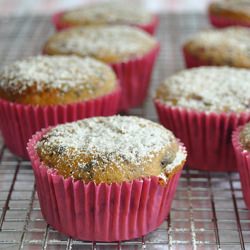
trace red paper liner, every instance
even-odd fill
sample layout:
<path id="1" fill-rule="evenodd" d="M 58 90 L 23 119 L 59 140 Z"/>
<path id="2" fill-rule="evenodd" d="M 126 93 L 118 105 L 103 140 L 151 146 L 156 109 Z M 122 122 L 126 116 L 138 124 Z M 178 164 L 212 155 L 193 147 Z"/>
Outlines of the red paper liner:
<path id="1" fill-rule="evenodd" d="M 187 49 L 183 48 L 183 55 L 185 62 L 186 67 L 189 68 L 204 66 L 210 66 L 214 64 L 210 61 L 199 58 L 199 56 L 195 56 L 190 53 Z"/>
<path id="2" fill-rule="evenodd" d="M 137 25 L 132 25 L 139 28 L 152 35 L 154 35 L 156 30 L 159 23 L 159 20 L 157 16 L 156 15 L 152 15 L 152 19 L 149 23 L 145 24 Z M 58 32 L 59 31 L 69 28 L 73 27 L 75 25 L 66 24 L 62 22 L 61 23 L 61 18 L 64 13 L 65 12 L 57 12 L 59 13 L 55 13 L 52 17 L 52 22 Z"/>
<path id="3" fill-rule="evenodd" d="M 120 63 L 111 64 L 111 66 L 115 72 L 119 80 L 122 89 L 122 93 L 120 107 L 120 111 L 127 111 L 129 108 L 136 107 L 142 104 L 147 96 L 151 75 L 155 61 L 158 55 L 160 48 L 159 42 L 150 52 L 145 55 L 141 57 L 130 60 L 126 62 Z"/>
<path id="4" fill-rule="evenodd" d="M 245 21 L 233 19 L 222 16 L 218 16 L 211 14 L 209 14 L 209 19 L 211 24 L 215 27 L 220 28 L 224 28 L 230 26 L 237 26 L 250 27 L 250 21 Z"/>
<path id="5" fill-rule="evenodd" d="M 240 133 L 243 128 L 243 126 L 238 127 L 233 133 L 232 138 L 232 143 L 234 148 L 235 156 L 236 154 L 237 167 L 240 174 L 240 177 L 243 195 L 247 208 L 250 209 L 250 194 L 249 196 L 250 188 L 250 152 L 246 150 L 244 150 L 240 142 L 239 137 Z"/>
<path id="6" fill-rule="evenodd" d="M 42 128 L 68 122 L 70 122 L 89 117 L 98 116 L 107 116 L 116 114 L 119 107 L 120 96 L 121 92 L 119 87 L 111 93 L 101 97 L 86 101 L 63 105 L 53 105 L 41 107 L 37 106 L 19 104 L 0 99 L 0 127 L 5 143 L 12 153 L 23 158 L 28 159 L 28 154 L 26 148 L 28 141 L 34 133 Z"/>
<path id="7" fill-rule="evenodd" d="M 250 112 L 243 112 L 238 114 L 234 113 L 215 113 L 213 112 L 209 113 L 168 106 L 155 99 L 155 104 L 161 125 L 162 123 L 166 128 L 171 130 L 185 145 L 188 153 L 187 164 L 190 168 L 202 170 L 217 171 L 235 171 L 237 170 L 235 158 L 231 141 L 231 135 L 234 129 L 250 120 Z"/>
<path id="8" fill-rule="evenodd" d="M 71 237 L 82 240 L 95 241 L 107 241 L 105 242 L 126 240 L 139 237 L 148 233 L 156 228 L 164 221 L 170 210 L 173 198 L 181 172 L 181 168 L 172 175 L 168 182 L 163 185 L 159 184 L 159 177 L 144 178 L 128 182 L 108 184 L 102 183 L 97 185 L 93 181 L 87 184 L 82 181 L 75 181 L 71 178 L 65 179 L 54 170 L 48 168 L 40 161 L 35 149 L 35 145 L 50 128 L 47 128 L 35 134 L 29 142 L 27 148 L 35 175 L 37 191 L 42 213 L 47 223 L 59 231 Z"/>

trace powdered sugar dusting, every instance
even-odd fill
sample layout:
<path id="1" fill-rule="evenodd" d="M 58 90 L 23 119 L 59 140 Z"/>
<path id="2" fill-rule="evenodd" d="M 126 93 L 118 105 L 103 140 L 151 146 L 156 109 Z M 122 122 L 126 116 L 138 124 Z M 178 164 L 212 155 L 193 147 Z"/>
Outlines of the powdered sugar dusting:
<path id="1" fill-rule="evenodd" d="M 37 91 L 44 91 L 44 89 L 58 89 L 65 92 L 72 88 L 86 89 L 90 91 L 93 88 L 91 79 L 98 77 L 100 79 L 99 84 L 105 84 L 106 79 L 112 79 L 115 83 L 115 75 L 109 67 L 101 62 L 90 58 L 82 58 L 74 56 L 36 56 L 38 57 L 33 57 L 19 61 L 17 61 L 3 69 L 0 74 L 0 88 L 6 91 L 10 91 L 14 93 L 23 93 L 28 87 L 36 86 Z"/>
<path id="2" fill-rule="evenodd" d="M 151 50 L 156 44 L 156 40 L 145 32 L 132 27 L 122 26 L 98 26 L 100 27 L 73 28 L 53 35 L 45 47 L 46 54 L 49 48 L 57 53 L 66 54 L 76 54 L 82 56 L 92 56 L 98 59 L 112 62 L 122 60 L 122 61 L 133 58 L 137 56 L 143 55 Z"/>
<path id="3" fill-rule="evenodd" d="M 112 24 L 140 24 L 149 23 L 152 17 L 149 13 L 137 6 L 131 6 L 131 5 L 114 2 L 107 2 L 101 3 L 93 4 L 86 6 L 70 11 L 66 12 L 63 16 L 63 20 L 68 21 L 75 22 L 81 24 L 103 24 L 107 23 Z"/>
<path id="4" fill-rule="evenodd" d="M 144 161 L 153 161 L 155 154 L 158 153 L 166 147 L 176 143 L 176 140 L 173 134 L 160 125 L 141 118 L 135 117 L 111 116 L 113 117 L 99 117 L 87 119 L 63 125 L 58 126 L 49 131 L 40 142 L 37 143 L 37 147 L 41 148 L 50 148 L 50 152 L 58 154 L 59 148 L 63 149 L 63 154 L 69 153 L 74 157 L 78 154 L 86 153 L 94 156 L 95 164 L 101 157 L 102 161 L 119 165 L 124 163 L 138 166 Z M 182 157 L 178 156 L 179 164 L 185 159 L 185 153 L 182 152 Z M 177 167 L 170 164 L 168 169 L 165 171 L 170 171 Z M 83 168 L 86 166 L 78 166 Z"/>
<path id="5" fill-rule="evenodd" d="M 202 47 L 208 47 L 227 46 L 227 48 L 231 48 L 235 53 L 237 51 L 246 53 L 246 55 L 249 55 L 250 45 L 250 31 L 248 28 L 238 27 L 232 27 L 223 29 L 215 30 L 217 29 L 205 31 L 199 33 L 190 39 L 193 43 Z"/>
<path id="6" fill-rule="evenodd" d="M 169 105 L 188 108 L 203 111 L 228 112 L 240 112 L 249 110 L 250 104 L 250 71 L 245 69 L 239 69 L 227 67 L 201 67 L 188 70 L 184 70 L 169 78 L 158 88 L 156 98 Z"/>

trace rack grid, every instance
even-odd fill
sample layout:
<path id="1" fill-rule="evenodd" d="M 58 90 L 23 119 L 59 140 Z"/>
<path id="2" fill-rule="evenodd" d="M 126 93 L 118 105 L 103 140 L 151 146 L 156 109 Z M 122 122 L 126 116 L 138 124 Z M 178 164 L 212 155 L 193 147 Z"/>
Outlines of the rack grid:
<path id="1" fill-rule="evenodd" d="M 250 212 L 245 208 L 238 173 L 223 173 L 205 172 L 185 169 L 181 177 L 172 207 L 171 213 L 161 226 L 153 232 L 141 238 L 123 242 L 106 243 L 77 241 L 66 237 L 47 225 L 41 214 L 34 181 L 33 173 L 29 162 L 21 160 L 10 153 L 5 147 L 0 137 L 0 249 L 25 249 L 29 250 L 44 249 L 54 250 L 69 249 L 167 249 L 175 250 L 184 249 L 229 249 L 250 249 Z M 207 18 L 203 15 L 193 14 L 178 15 L 169 14 L 160 16 L 160 25 L 157 36 L 161 43 L 161 51 L 153 74 L 150 94 L 143 106 L 130 111 L 129 114 L 141 116 L 156 121 L 157 117 L 151 99 L 153 89 L 166 77 L 183 68 L 181 46 L 187 37 L 201 29 L 208 28 Z M 16 17 L 0 17 L 0 67 L 14 60 L 37 54 L 41 51 L 42 45 L 49 35 L 54 32 L 48 16 L 20 16 Z"/>

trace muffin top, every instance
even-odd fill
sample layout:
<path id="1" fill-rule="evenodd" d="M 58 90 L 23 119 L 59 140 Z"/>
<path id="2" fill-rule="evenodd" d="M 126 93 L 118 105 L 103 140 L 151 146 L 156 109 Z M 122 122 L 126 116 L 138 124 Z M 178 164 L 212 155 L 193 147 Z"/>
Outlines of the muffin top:
<path id="1" fill-rule="evenodd" d="M 246 123 L 241 131 L 239 136 L 240 142 L 241 143 L 243 148 L 246 150 L 250 151 L 250 123 L 247 123 L 247 125 Z"/>
<path id="2" fill-rule="evenodd" d="M 210 10 L 215 11 L 222 11 L 237 12 L 241 13 L 243 15 L 248 15 L 246 16 L 250 17 L 250 1 L 248 0 L 219 0 L 221 1 L 216 1 L 211 3 L 210 6 Z"/>
<path id="3" fill-rule="evenodd" d="M 215 30 L 210 30 L 201 32 L 193 36 L 190 40 L 185 43 L 184 48 L 188 49 L 190 52 L 199 54 L 199 57 L 208 59 L 216 65 L 226 65 L 238 67 L 250 67 L 250 56 L 249 52 L 250 48 L 250 31 L 248 28 L 238 27 L 232 27 L 223 29 Z"/>
<path id="4" fill-rule="evenodd" d="M 111 63 L 122 62 L 142 56 L 149 52 L 157 44 L 156 40 L 145 32 L 136 28 L 127 26 L 104 26 L 92 27 L 93 26 L 84 28 L 82 27 L 68 29 L 64 31 L 55 34 L 49 39 L 44 48 L 44 53 L 49 55 L 62 54 L 66 55 L 73 54 L 80 56 L 91 56 L 104 62 Z"/>
<path id="5" fill-rule="evenodd" d="M 82 58 L 74 56 L 37 56 L 15 62 L 8 66 L 4 67 L 0 74 L 0 98 L 19 103 L 45 105 L 54 104 L 69 103 L 91 99 L 108 93 L 116 88 L 116 77 L 111 68 L 103 63 L 91 58 Z"/>
<path id="6" fill-rule="evenodd" d="M 181 167 L 186 157 L 186 154 L 172 133 L 162 126 L 151 121 L 136 117 L 122 116 L 112 116 L 110 117 L 98 117 L 86 119 L 75 122 L 57 126 L 44 135 L 42 139 L 37 143 L 36 148 L 38 154 L 41 160 L 48 166 L 57 170 L 59 174 L 66 178 L 70 176 L 78 180 L 82 180 L 86 182 L 93 181 L 97 183 L 105 182 L 106 183 L 129 181 L 139 178 L 150 176 L 159 176 L 166 179 L 176 170 Z"/>
<path id="7" fill-rule="evenodd" d="M 245 69 L 239 69 L 227 67 L 200 67 L 182 71 L 166 79 L 158 88 L 156 92 L 156 99 L 168 105 L 181 107 L 200 111 L 217 112 L 241 112 L 249 110 L 250 100 L 250 71 Z"/>
<path id="8" fill-rule="evenodd" d="M 146 24 L 150 22 L 153 16 L 144 10 L 137 6 L 132 6 L 127 4 L 114 2 L 105 2 L 103 3 L 98 3 L 84 6 L 77 8 L 73 10 L 67 11 L 63 14 L 60 21 L 66 23 L 74 25 L 90 25 L 111 24 L 133 24 L 135 25 Z"/>

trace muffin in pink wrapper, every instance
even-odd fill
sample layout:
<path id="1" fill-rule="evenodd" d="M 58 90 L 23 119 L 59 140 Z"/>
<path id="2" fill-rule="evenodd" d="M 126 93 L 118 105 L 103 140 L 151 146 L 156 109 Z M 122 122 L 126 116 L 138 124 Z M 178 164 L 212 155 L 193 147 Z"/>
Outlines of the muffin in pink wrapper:
<path id="1" fill-rule="evenodd" d="M 249 96 L 250 72 L 245 69 L 241 69 L 226 67 L 201 67 L 182 71 L 168 78 L 158 87 L 155 97 L 155 104 L 161 124 L 172 131 L 176 136 L 182 140 L 186 147 L 188 152 L 187 164 L 190 168 L 213 171 L 237 171 L 236 162 L 231 141 L 231 135 L 233 130 L 238 126 L 245 123 L 250 120 L 249 103 Z"/>
<path id="2" fill-rule="evenodd" d="M 214 26 L 218 28 L 223 28 L 229 26 L 243 26 L 250 27 L 250 3 L 249 1 L 241 0 L 221 0 L 223 1 L 218 1 L 212 2 L 209 6 L 208 13 L 210 21 L 210 23 Z"/>
<path id="3" fill-rule="evenodd" d="M 57 56 L 53 57 L 45 56 L 38 56 L 22 60 L 5 67 L 0 74 L 0 127 L 5 143 L 11 152 L 21 157 L 28 159 L 26 147 L 28 141 L 35 132 L 49 126 L 94 116 L 106 116 L 116 114 L 119 106 L 120 96 L 120 89 L 115 74 L 109 66 L 96 60 L 88 58 L 82 58 L 74 56 Z"/>
<path id="4" fill-rule="evenodd" d="M 58 31 L 69 28 L 79 26 L 85 27 L 89 26 L 106 25 L 128 25 L 137 27 L 152 35 L 154 34 L 158 25 L 159 21 L 156 15 L 151 14 L 144 10 L 138 6 L 131 6 L 131 4 L 113 3 L 106 2 L 102 3 L 97 3 L 78 7 L 78 8 L 71 10 L 55 13 L 52 17 L 52 21 L 55 27 Z"/>
<path id="5" fill-rule="evenodd" d="M 91 118 L 50 128 L 36 133 L 28 143 L 28 150 L 35 176 L 38 195 L 42 213 L 47 223 L 59 231 L 76 239 L 94 241 L 120 241 L 139 237 L 157 228 L 164 220 L 169 212 L 178 181 L 186 156 L 185 149 L 172 133 L 160 125 L 141 118 L 121 116 Z"/>
<path id="6" fill-rule="evenodd" d="M 240 174 L 241 185 L 242 187 L 243 195 L 247 208 L 250 209 L 250 199 L 249 195 L 250 185 L 250 150 L 249 152 L 250 146 L 250 127 L 249 123 L 246 124 L 238 128 L 233 132 L 232 141 L 237 162 L 237 167 Z"/>
<path id="7" fill-rule="evenodd" d="M 230 66 L 242 68 L 250 68 L 250 58 L 248 55 L 248 48 L 250 41 L 250 29 L 243 27 L 230 27 L 228 28 L 215 30 L 215 29 L 203 31 L 193 36 L 184 43 L 183 49 L 183 53 L 187 68 L 203 66 Z"/>
<path id="8" fill-rule="evenodd" d="M 130 108 L 138 106 L 143 103 L 147 95 L 151 75 L 153 67 L 159 51 L 159 43 L 151 36 L 145 32 L 134 27 L 124 26 L 105 26 L 91 27 L 92 26 L 84 28 L 80 27 L 68 29 L 52 35 L 44 46 L 43 53 L 50 55 L 69 55 L 74 54 L 80 56 L 90 56 L 109 64 L 116 73 L 119 80 L 122 92 L 120 106 L 120 110 L 126 111 Z"/>

